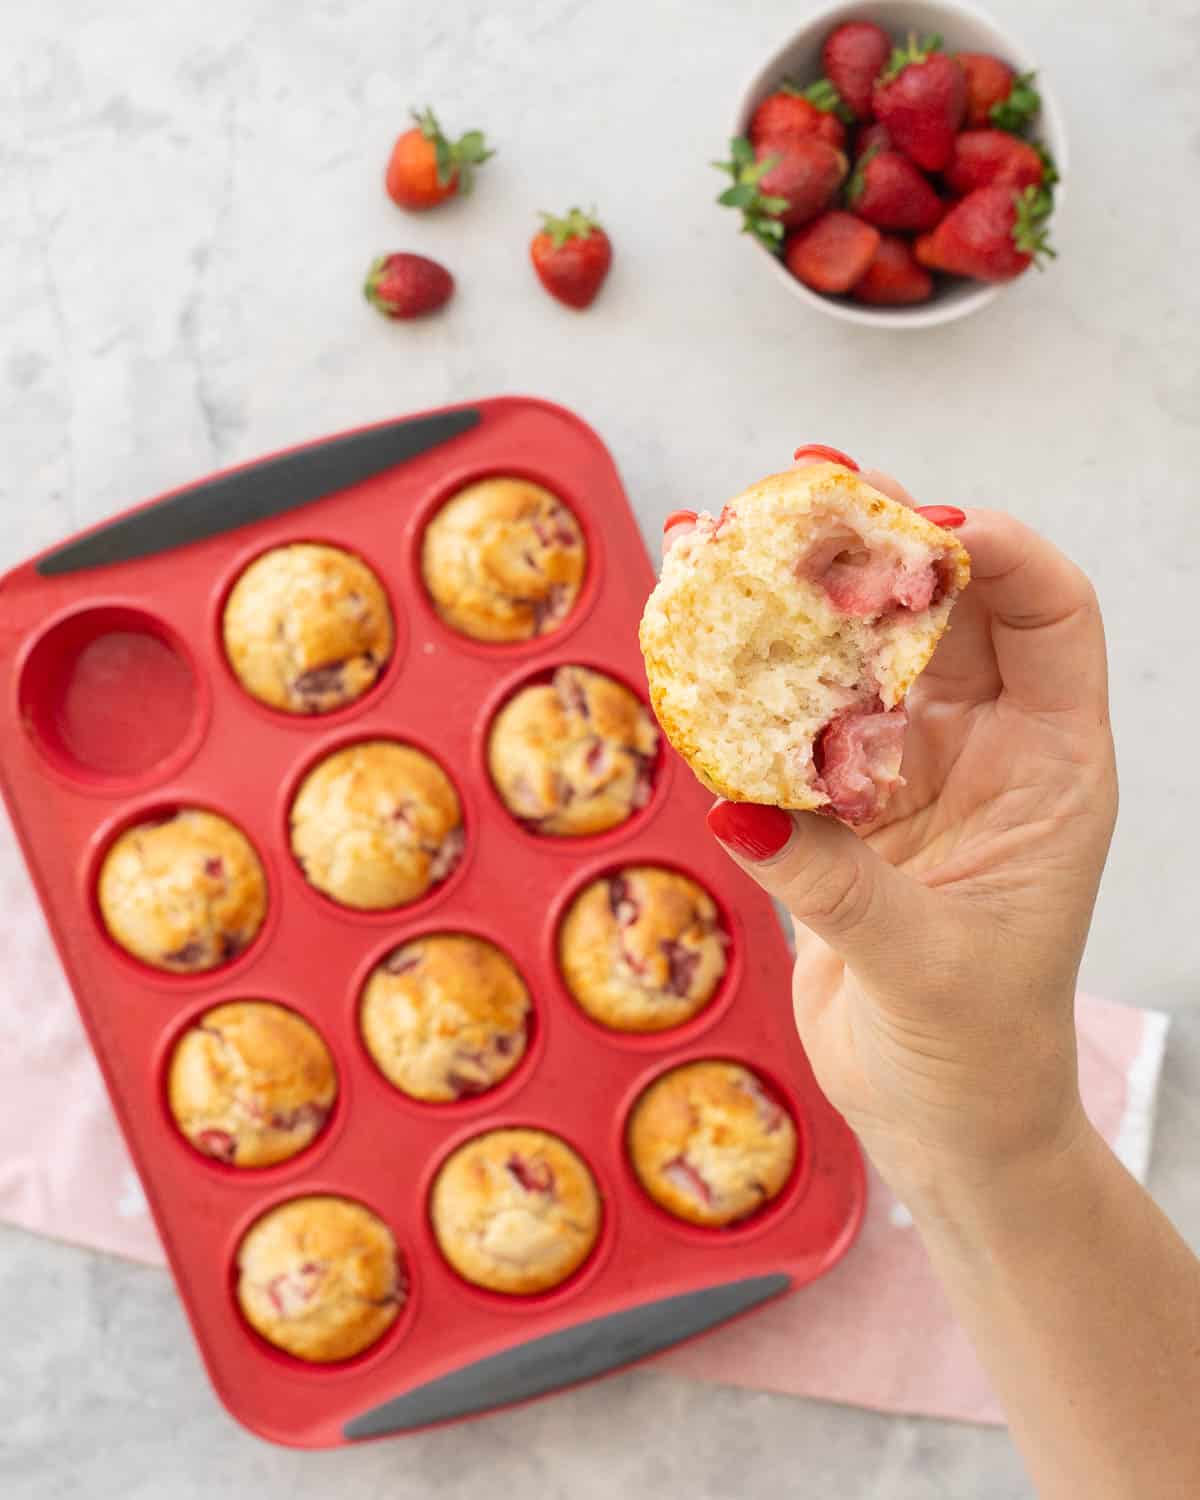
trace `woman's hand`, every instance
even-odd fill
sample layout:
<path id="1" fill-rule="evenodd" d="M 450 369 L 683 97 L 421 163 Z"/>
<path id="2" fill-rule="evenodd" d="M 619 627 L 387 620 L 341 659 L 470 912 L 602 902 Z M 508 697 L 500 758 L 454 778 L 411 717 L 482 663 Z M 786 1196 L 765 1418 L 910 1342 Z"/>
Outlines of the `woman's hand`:
<path id="1" fill-rule="evenodd" d="M 793 999 L 797 1025 L 819 1081 L 898 1193 L 919 1198 L 949 1180 L 983 1180 L 1007 1162 L 1063 1150 L 1084 1126 L 1077 1085 L 1073 1011 L 1076 975 L 1113 826 L 1117 796 L 1107 701 L 1105 642 L 1095 593 L 1083 573 L 1047 541 L 1006 515 L 974 510 L 959 533 L 972 558 L 973 581 L 954 609 L 950 629 L 908 697 L 910 722 L 903 766 L 906 785 L 894 795 L 883 818 L 861 837 L 828 817 L 718 802 L 709 825 L 736 861 L 794 916 L 797 944 Z M 894 480 L 869 470 L 866 480 L 903 503 L 915 503 Z M 669 525 L 667 544 L 687 525 Z"/>

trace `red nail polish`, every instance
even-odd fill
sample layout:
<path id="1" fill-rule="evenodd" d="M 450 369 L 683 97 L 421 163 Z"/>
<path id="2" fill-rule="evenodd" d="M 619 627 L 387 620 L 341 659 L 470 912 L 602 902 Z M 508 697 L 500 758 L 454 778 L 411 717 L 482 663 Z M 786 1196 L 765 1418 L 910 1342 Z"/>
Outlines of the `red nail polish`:
<path id="1" fill-rule="evenodd" d="M 940 505 L 918 507 L 916 512 L 934 524 L 945 529 L 956 529 L 964 524 L 967 518 L 964 512 L 957 507 Z"/>
<path id="2" fill-rule="evenodd" d="M 820 444 L 809 444 L 802 446 L 796 450 L 793 456 L 795 460 L 805 457 L 818 457 L 843 466 L 854 472 L 859 472 L 859 466 L 851 457 L 832 447 Z"/>
<path id="3" fill-rule="evenodd" d="M 735 852 L 752 861 L 764 860 L 779 852 L 791 837 L 793 822 L 788 813 L 776 807 L 722 801 L 715 804 L 707 815 L 708 828 L 719 841 Z"/>
<path id="4" fill-rule="evenodd" d="M 686 509 L 680 509 L 672 512 L 667 516 L 663 524 L 664 533 L 676 525 L 696 523 L 697 518 L 697 512 Z"/>

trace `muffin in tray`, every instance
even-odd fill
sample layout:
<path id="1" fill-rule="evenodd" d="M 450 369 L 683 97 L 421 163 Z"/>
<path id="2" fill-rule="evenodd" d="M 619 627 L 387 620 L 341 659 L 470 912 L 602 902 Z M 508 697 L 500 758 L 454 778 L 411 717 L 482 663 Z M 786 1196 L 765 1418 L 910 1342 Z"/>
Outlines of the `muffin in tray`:
<path id="1" fill-rule="evenodd" d="M 600 833 L 621 824 L 649 801 L 659 734 L 647 709 L 628 688 L 602 673 L 583 667 L 564 665 L 555 670 L 552 681 L 523 688 L 501 708 L 489 733 L 488 768 L 506 809 L 539 834 L 575 836 Z"/>
<path id="2" fill-rule="evenodd" d="M 447 501 L 427 525 L 422 545 L 422 571 L 427 590 L 441 618 L 455 630 L 481 641 L 512 642 L 549 634 L 560 626 L 577 597 L 586 569 L 585 544 L 576 518 L 560 499 L 537 484 L 516 477 L 493 477 L 471 484 Z"/>
<path id="3" fill-rule="evenodd" d="M 289 1159 L 308 1146 L 324 1126 L 337 1094 L 337 1078 L 329 1051 L 314 1028 L 287 1008 L 268 1002 L 239 1000 L 210 1008 L 186 1031 L 174 1049 L 168 1073 L 168 1104 L 179 1130 L 200 1152 L 237 1167 L 263 1167 Z"/>
<path id="4" fill-rule="evenodd" d="M 572 903 L 559 932 L 559 962 L 566 984 L 582 1009 L 597 1022 L 619 1031 L 652 1032 L 676 1026 L 698 1013 L 714 995 L 726 968 L 726 941 L 714 902 L 704 889 L 686 876 L 662 868 L 639 866 L 616 871 L 589 884 Z"/>
<path id="5" fill-rule="evenodd" d="M 641 621 L 640 636 L 653 705 L 667 737 L 708 789 L 728 799 L 827 812 L 853 825 L 873 821 L 898 785 L 906 724 L 905 696 L 931 657 L 970 574 L 969 557 L 953 534 L 882 494 L 844 467 L 830 462 L 766 478 L 729 504 L 718 518 L 701 514 L 694 530 L 671 548 Z"/>
<path id="6" fill-rule="evenodd" d="M 468 1281 L 495 1292 L 529 1294 L 547 1290 L 566 1280 L 585 1260 L 599 1236 L 602 1204 L 590 1170 L 572 1149 L 554 1135 L 536 1129 L 498 1129 L 468 1141 L 451 1155 L 439 1172 L 431 1196 L 430 1215 L 440 1249 L 452 1267 Z"/>
<path id="7" fill-rule="evenodd" d="M 681 1065 L 657 1079 L 638 1099 L 630 1119 L 627 1145 L 634 1170 L 645 1191 L 668 1212 L 696 1224 L 719 1227 L 741 1220 L 777 1195 L 787 1182 L 796 1159 L 797 1137 L 793 1121 L 750 1069 L 729 1061 L 703 1061 Z"/>
<path id="8" fill-rule="evenodd" d="M 290 834 L 293 853 L 310 884 L 341 905 L 363 910 L 388 909 L 416 901 L 451 873 L 461 858 L 464 842 L 461 808 L 454 786 L 433 758 L 410 746 L 390 741 L 368 741 L 334 752 L 318 764 L 304 780 L 291 807 Z"/>
<path id="9" fill-rule="evenodd" d="M 432 1102 L 443 1102 L 488 1091 L 514 1069 L 526 1051 L 530 998 L 523 980 L 511 961 L 488 941 L 464 934 L 438 934 L 403 943 L 376 967 L 365 986 L 360 1013 L 361 1034 L 371 1056 L 389 1082 L 410 1097 Z"/>
<path id="10" fill-rule="evenodd" d="M 388 1226 L 362 1205 L 337 1196 L 313 1195 L 294 1199 L 269 1211 L 251 1226 L 238 1249 L 236 1296 L 242 1312 L 250 1326 L 271 1343 L 299 1359 L 320 1363 L 348 1359 L 373 1345 L 395 1321 L 406 1299 L 406 1283 L 395 1241 Z"/>
<path id="11" fill-rule="evenodd" d="M 255 938 L 267 911 L 267 888 L 263 869 L 254 848 L 240 830 L 220 815 L 197 809 L 182 809 L 173 815 L 135 825 L 116 838 L 101 866 L 96 893 L 105 929 L 122 948 L 152 967 L 183 974 L 208 971 L 232 959 Z"/>
<path id="12" fill-rule="evenodd" d="M 225 605 L 222 628 L 225 650 L 232 669 L 247 693 L 273 708 L 295 714 L 324 714 L 353 702 L 372 686 L 391 656 L 394 642 L 393 620 L 387 597 L 375 573 L 355 555 L 329 545 L 298 543 L 273 549 L 253 561 L 238 578 Z"/>

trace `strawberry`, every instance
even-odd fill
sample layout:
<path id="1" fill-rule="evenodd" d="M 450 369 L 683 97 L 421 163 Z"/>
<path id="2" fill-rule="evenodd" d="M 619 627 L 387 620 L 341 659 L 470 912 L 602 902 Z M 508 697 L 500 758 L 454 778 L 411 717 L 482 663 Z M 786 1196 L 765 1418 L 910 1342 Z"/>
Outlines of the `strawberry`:
<path id="1" fill-rule="evenodd" d="M 874 105 L 877 118 L 887 126 L 896 146 L 926 171 L 942 171 L 952 154 L 954 138 L 963 121 L 966 108 L 966 78 L 958 62 L 939 51 L 942 38 L 934 36 L 921 45 L 911 36 L 906 47 L 897 49 L 875 85 Z"/>
<path id="2" fill-rule="evenodd" d="M 364 294 L 369 302 L 387 317 L 394 319 L 410 319 L 426 315 L 440 309 L 450 298 L 454 289 L 454 280 L 450 272 L 433 260 L 413 253 L 397 253 L 378 256 L 371 264 L 364 286 Z"/>
<path id="3" fill-rule="evenodd" d="M 1006 132 L 992 129 L 966 130 L 955 138 L 953 152 L 944 174 L 945 181 L 955 196 L 964 196 L 978 188 L 996 186 L 1024 189 L 1029 186 L 1040 187 L 1046 174 L 1046 163 L 1035 147 Z"/>
<path id="4" fill-rule="evenodd" d="M 881 229 L 920 231 L 931 229 L 943 215 L 943 204 L 929 182 L 907 157 L 894 150 L 883 150 L 873 146 L 858 162 L 848 184 L 846 194 L 847 206 L 863 219 Z"/>
<path id="5" fill-rule="evenodd" d="M 1011 132 L 1018 132 L 1025 128 L 1040 110 L 1041 99 L 1033 85 L 1036 74 L 1032 72 L 1018 76 L 1008 64 L 989 54 L 967 52 L 955 55 L 966 74 L 968 99 L 966 121 L 968 128 L 980 128 L 992 125 Z"/>
<path id="6" fill-rule="evenodd" d="M 837 27 L 826 40 L 822 52 L 823 72 L 845 104 L 858 120 L 869 120 L 873 113 L 873 85 L 892 53 L 892 42 L 887 33 L 874 23 L 852 21 Z"/>
<path id="7" fill-rule="evenodd" d="M 924 267 L 992 282 L 1008 281 L 1022 274 L 1031 264 L 1038 263 L 1041 255 L 1055 256 L 1046 238 L 1046 212 L 1043 191 L 1033 185 L 1019 192 L 1008 187 L 979 188 L 958 203 L 932 232 L 917 239 L 913 248 L 917 259 Z"/>
<path id="8" fill-rule="evenodd" d="M 917 262 L 907 241 L 895 235 L 884 235 L 864 275 L 854 284 L 851 293 L 855 299 L 873 305 L 910 305 L 928 300 L 933 295 L 934 285 L 932 276 Z"/>
<path id="9" fill-rule="evenodd" d="M 874 122 L 858 130 L 854 146 L 854 158 L 856 162 L 860 161 L 866 154 L 874 149 L 890 151 L 895 149 L 890 134 L 885 126 L 878 122 Z"/>
<path id="10" fill-rule="evenodd" d="M 820 80 L 805 90 L 786 82 L 761 102 L 752 116 L 748 132 L 751 143 L 756 147 L 767 144 L 779 145 L 815 134 L 837 148 L 844 146 L 846 128 L 836 112 L 840 106 L 836 93 L 826 80 Z"/>
<path id="11" fill-rule="evenodd" d="M 835 210 L 824 214 L 814 222 L 789 238 L 785 247 L 784 258 L 789 270 L 802 282 L 817 291 L 834 294 L 847 292 L 864 275 L 878 248 L 881 236 L 875 228 L 852 214 Z"/>
<path id="12" fill-rule="evenodd" d="M 584 214 L 579 208 L 572 208 L 566 216 L 559 218 L 543 213 L 543 228 L 531 242 L 530 255 L 535 271 L 544 288 L 558 300 L 573 308 L 584 309 L 592 303 L 608 273 L 612 259 L 611 240 L 592 215 Z"/>
<path id="13" fill-rule="evenodd" d="M 776 145 L 762 145 L 756 150 L 745 137 L 731 140 L 731 160 L 712 164 L 732 177 L 734 183 L 719 196 L 718 203 L 739 209 L 743 216 L 743 231 L 754 234 L 768 248 L 778 251 L 786 227 L 795 227 L 816 217 L 832 200 L 846 175 L 847 159 L 829 143 L 812 135 Z"/>
<path id="14" fill-rule="evenodd" d="M 400 135 L 395 143 L 386 172 L 386 188 L 389 195 L 399 206 L 412 210 L 427 210 L 459 192 L 464 195 L 471 190 L 474 168 L 495 154 L 486 145 L 481 131 L 469 131 L 456 142 L 448 141 L 431 109 L 422 113 L 412 113 L 417 125 Z"/>

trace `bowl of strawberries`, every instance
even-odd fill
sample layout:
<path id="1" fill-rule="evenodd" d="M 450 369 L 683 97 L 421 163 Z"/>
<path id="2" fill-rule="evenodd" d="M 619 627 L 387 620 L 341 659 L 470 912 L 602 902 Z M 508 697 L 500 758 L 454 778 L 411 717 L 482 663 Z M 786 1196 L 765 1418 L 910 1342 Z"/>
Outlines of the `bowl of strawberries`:
<path id="1" fill-rule="evenodd" d="M 794 294 L 842 320 L 883 327 L 933 326 L 961 318 L 993 301 L 1004 287 L 1054 257 L 1050 234 L 1066 164 L 1066 141 L 1058 107 L 1030 54 L 989 17 L 966 4 L 907 0 L 850 1 L 823 7 L 755 73 L 739 104 L 728 160 L 714 164 L 731 179 L 717 201 L 736 212 L 760 259 Z"/>

